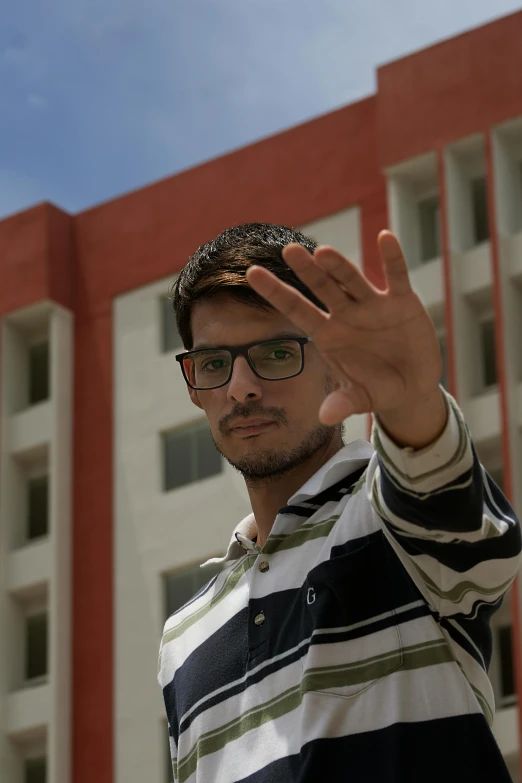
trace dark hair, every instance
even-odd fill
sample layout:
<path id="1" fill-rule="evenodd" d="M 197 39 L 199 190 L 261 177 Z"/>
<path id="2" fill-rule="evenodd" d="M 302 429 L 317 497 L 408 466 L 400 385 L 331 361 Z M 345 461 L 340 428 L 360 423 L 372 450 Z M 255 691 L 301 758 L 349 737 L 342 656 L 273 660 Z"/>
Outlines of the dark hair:
<path id="1" fill-rule="evenodd" d="M 239 302 L 268 311 L 274 309 L 265 299 L 256 293 L 246 280 L 246 270 L 253 264 L 265 267 L 280 279 L 296 288 L 311 301 L 323 310 L 328 309 L 294 273 L 282 258 L 282 249 L 291 242 L 299 243 L 312 253 L 317 246 L 317 242 L 298 231 L 285 226 L 261 223 L 249 223 L 228 228 L 212 240 L 201 245 L 191 257 L 172 286 L 171 292 L 178 331 L 186 350 L 193 349 L 193 336 L 191 326 L 191 312 L 195 303 L 223 291 Z"/>

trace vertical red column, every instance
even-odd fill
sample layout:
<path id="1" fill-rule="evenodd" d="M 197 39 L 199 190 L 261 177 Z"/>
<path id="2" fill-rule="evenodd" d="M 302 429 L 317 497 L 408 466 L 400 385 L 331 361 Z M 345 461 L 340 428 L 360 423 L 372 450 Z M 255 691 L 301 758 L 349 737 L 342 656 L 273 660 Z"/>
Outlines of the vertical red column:
<path id="1" fill-rule="evenodd" d="M 504 324 L 499 243 L 494 180 L 493 144 L 491 130 L 485 130 L 485 146 L 486 176 L 488 200 L 488 218 L 489 222 L 495 322 L 495 339 L 497 370 L 500 405 L 501 437 L 504 483 L 504 491 L 508 499 L 513 503 L 513 469 L 511 457 L 510 429 L 506 364 Z M 519 700 L 522 689 L 522 647 L 520 629 L 520 609 L 518 576 L 511 591 L 511 602 L 513 635 L 513 648 L 516 692 Z M 522 776 L 522 724 L 519 707 L 518 728 L 520 771 Z"/>
<path id="2" fill-rule="evenodd" d="M 112 318 L 110 312 L 82 316 L 82 292 L 78 291 L 78 317 L 75 336 L 74 461 L 73 604 L 73 665 L 72 669 L 73 683 L 72 780 L 76 783 L 113 783 L 114 743 L 113 693 L 114 688 L 113 657 L 113 482 L 112 454 L 113 422 Z"/>

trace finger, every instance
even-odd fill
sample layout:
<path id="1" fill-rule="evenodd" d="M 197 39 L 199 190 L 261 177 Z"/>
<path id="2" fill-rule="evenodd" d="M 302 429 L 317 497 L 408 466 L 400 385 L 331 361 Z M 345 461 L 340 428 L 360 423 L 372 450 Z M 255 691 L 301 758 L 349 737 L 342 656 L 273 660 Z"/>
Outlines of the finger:
<path id="1" fill-rule="evenodd" d="M 314 333 L 323 325 L 328 316 L 304 296 L 300 291 L 278 279 L 275 275 L 265 268 L 254 265 L 247 269 L 246 276 L 248 282 L 253 289 L 309 336 L 313 338 Z"/>
<path id="2" fill-rule="evenodd" d="M 349 384 L 342 389 L 339 389 L 328 395 L 321 405 L 319 412 L 319 418 L 321 423 L 332 426 L 337 424 L 352 415 L 365 413 L 371 411 L 371 402 L 367 394 L 362 387 L 354 384 Z"/>
<path id="3" fill-rule="evenodd" d="M 401 247 L 397 238 L 391 231 L 380 231 L 378 238 L 378 245 L 383 263 L 385 275 L 389 292 L 396 295 L 404 295 L 412 290 L 406 262 Z"/>
<path id="4" fill-rule="evenodd" d="M 301 245 L 292 242 L 283 249 L 283 257 L 285 261 L 300 279 L 317 297 L 320 301 L 324 303 L 330 313 L 344 309 L 350 300 L 345 292 L 334 278 L 319 266 L 312 254 Z"/>
<path id="5" fill-rule="evenodd" d="M 351 297 L 358 302 L 364 302 L 379 292 L 374 287 L 360 271 L 355 264 L 347 259 L 339 252 L 329 246 L 321 246 L 315 250 L 314 257 L 318 265 L 332 277 L 340 283 Z"/>

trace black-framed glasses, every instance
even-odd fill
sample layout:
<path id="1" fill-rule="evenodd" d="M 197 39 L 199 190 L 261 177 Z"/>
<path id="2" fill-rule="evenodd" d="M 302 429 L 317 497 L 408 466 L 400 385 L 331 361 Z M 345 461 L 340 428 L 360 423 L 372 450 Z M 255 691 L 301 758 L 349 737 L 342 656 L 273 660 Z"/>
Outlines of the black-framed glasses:
<path id="1" fill-rule="evenodd" d="M 179 362 L 185 380 L 190 387 L 197 390 L 205 390 L 217 388 L 227 384 L 230 380 L 235 359 L 239 355 L 245 357 L 256 376 L 265 380 L 281 380 L 297 376 L 301 373 L 304 367 L 304 345 L 312 340 L 307 337 L 294 337 L 290 338 L 281 338 L 228 348 L 200 349 L 179 354 L 174 357 Z"/>

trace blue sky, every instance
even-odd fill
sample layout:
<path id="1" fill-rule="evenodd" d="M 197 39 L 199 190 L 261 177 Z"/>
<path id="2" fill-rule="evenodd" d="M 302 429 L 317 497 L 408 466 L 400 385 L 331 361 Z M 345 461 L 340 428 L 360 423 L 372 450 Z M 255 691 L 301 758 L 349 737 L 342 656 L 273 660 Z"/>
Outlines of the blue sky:
<path id="1" fill-rule="evenodd" d="M 375 90 L 375 67 L 521 8 L 522 3 L 506 0 L 275 0 L 0 0 L 0 218 L 46 199 L 74 213 L 368 95 Z"/>

